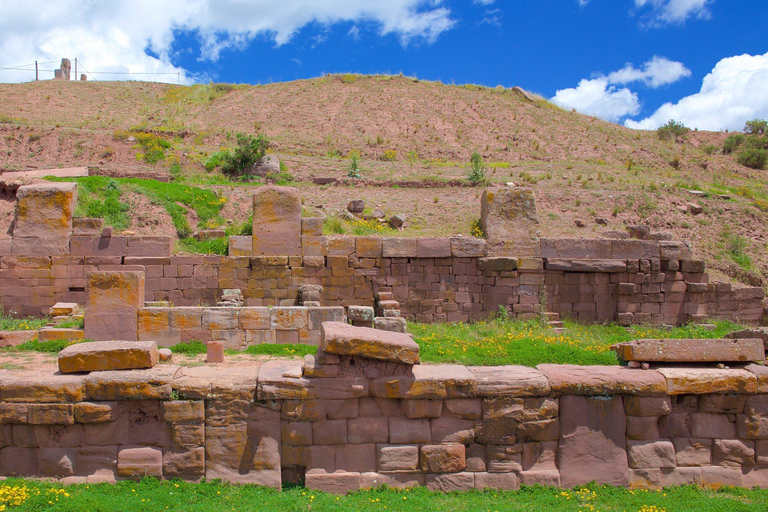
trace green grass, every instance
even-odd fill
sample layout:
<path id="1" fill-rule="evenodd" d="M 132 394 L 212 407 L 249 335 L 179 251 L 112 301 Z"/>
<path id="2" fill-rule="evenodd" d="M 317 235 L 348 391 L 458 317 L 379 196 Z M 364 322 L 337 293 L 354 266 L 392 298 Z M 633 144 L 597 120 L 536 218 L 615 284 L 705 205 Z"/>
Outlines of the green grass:
<path id="1" fill-rule="evenodd" d="M 206 344 L 200 341 L 194 340 L 196 341 L 185 342 L 177 344 L 171 347 L 172 352 L 182 354 L 190 355 L 207 354 L 207 349 Z"/>
<path id="2" fill-rule="evenodd" d="M 203 240 L 198 241 L 196 238 L 188 237 L 178 241 L 178 248 L 182 253 L 203 254 L 212 254 L 227 255 L 229 246 L 228 237 L 222 238 Z"/>
<path id="3" fill-rule="evenodd" d="M 317 346 L 298 344 L 261 344 L 249 346 L 245 351 L 246 354 L 257 355 L 288 356 L 298 356 L 302 357 L 308 354 L 315 354 L 317 351 Z"/>
<path id="4" fill-rule="evenodd" d="M 558 334 L 538 321 L 493 320 L 471 324 L 431 324 L 409 323 L 409 330 L 420 347 L 421 361 L 433 363 L 454 363 L 468 365 L 504 365 L 511 364 L 533 366 L 544 363 L 590 365 L 618 365 L 615 353 L 609 349 L 612 344 L 642 338 L 722 338 L 725 334 L 739 328 L 736 324 L 725 322 L 716 323 L 717 328 L 711 332 L 694 325 L 680 327 L 669 331 L 650 326 L 636 326 L 629 328 L 613 325 L 583 325 L 566 321 L 567 332 Z"/>
<path id="5" fill-rule="evenodd" d="M 33 340 L 15 346 L 0 348 L 0 352 L 30 352 L 53 353 L 58 353 L 66 347 L 77 343 L 81 343 L 83 341 L 55 340 L 43 341 Z"/>
<path id="6" fill-rule="evenodd" d="M 192 229 L 187 220 L 188 209 L 194 210 L 199 220 L 198 227 L 211 227 L 219 224 L 223 221 L 219 214 L 226 200 L 211 190 L 179 183 L 164 183 L 159 181 L 134 178 L 110 178 L 99 176 L 78 178 L 48 178 L 52 181 L 78 182 L 78 203 L 75 216 L 105 218 L 105 224 L 121 230 L 129 228 L 131 222 L 128 205 L 120 200 L 124 192 L 129 191 L 146 196 L 152 203 L 164 208 L 170 216 L 179 237 L 186 238 L 192 234 Z"/>
<path id="7" fill-rule="evenodd" d="M 249 485 L 229 485 L 218 481 L 198 483 L 175 481 L 160 482 L 154 479 L 145 479 L 140 482 L 121 481 L 116 484 L 82 485 L 63 486 L 58 484 L 16 479 L 9 479 L 0 483 L 0 506 L 7 503 L 9 511 L 51 510 L 56 511 L 102 511 L 125 510 L 158 511 L 242 511 L 265 510 L 296 511 L 408 511 L 425 512 L 452 510 L 483 511 L 585 511 L 590 510 L 640 512 L 695 511 L 704 510 L 711 512 L 765 510 L 768 500 L 768 489 L 722 488 L 716 491 L 700 489 L 692 486 L 668 488 L 661 491 L 646 491 L 591 485 L 569 490 L 538 486 L 524 487 L 517 491 L 498 491 L 492 490 L 448 493 L 432 492 L 422 488 L 407 490 L 381 489 L 357 492 L 347 495 L 337 495 L 295 487 L 280 491 Z"/>
<path id="8" fill-rule="evenodd" d="M 36 330 L 46 325 L 50 322 L 50 319 L 46 317 L 42 318 L 24 317 L 26 318 L 15 318 L 8 316 L 0 315 L 0 331 L 13 331 Z"/>

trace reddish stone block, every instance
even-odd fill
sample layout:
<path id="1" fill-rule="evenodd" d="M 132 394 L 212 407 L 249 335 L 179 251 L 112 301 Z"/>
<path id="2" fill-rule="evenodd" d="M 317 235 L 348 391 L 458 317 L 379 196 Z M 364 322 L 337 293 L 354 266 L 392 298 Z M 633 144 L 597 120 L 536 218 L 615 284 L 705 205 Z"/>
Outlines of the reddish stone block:
<path id="1" fill-rule="evenodd" d="M 389 422 L 387 418 L 381 417 L 377 418 L 362 418 L 350 419 L 347 424 L 348 432 L 348 443 L 352 444 L 371 443 L 386 443 L 389 439 Z"/>
<path id="2" fill-rule="evenodd" d="M 221 341 L 209 341 L 207 344 L 207 353 L 206 362 L 211 363 L 219 363 L 223 362 L 224 356 L 224 343 Z"/>
<path id="3" fill-rule="evenodd" d="M 360 473 L 354 472 L 344 472 L 338 471 L 330 474 L 320 470 L 313 470 L 306 473 L 305 480 L 305 484 L 306 488 L 320 490 L 326 492 L 338 494 L 345 494 L 359 490 L 361 486 L 361 477 Z"/>
<path id="4" fill-rule="evenodd" d="M 488 488 L 502 490 L 517 490 L 519 486 L 518 476 L 514 473 L 487 473 L 479 472 L 474 474 L 476 489 L 483 489 Z"/>
<path id="5" fill-rule="evenodd" d="M 474 440 L 474 422 L 470 420 L 459 419 L 455 418 L 444 417 L 431 419 L 431 430 L 432 442 L 439 443 L 448 443 L 471 444 Z"/>
<path id="6" fill-rule="evenodd" d="M 361 472 L 368 472 L 377 470 L 377 452 L 375 444 L 344 444 L 334 446 L 335 454 L 335 466 L 337 470 Z"/>
<path id="7" fill-rule="evenodd" d="M 313 434 L 312 438 L 314 444 L 320 445 L 335 444 L 343 444 L 347 443 L 347 420 L 342 419 L 340 420 L 330 420 L 314 422 L 312 424 Z"/>
<path id="8" fill-rule="evenodd" d="M 383 444 L 377 446 L 378 456 L 378 471 L 385 472 L 410 472 L 417 471 L 419 467 L 419 449 L 418 445 L 389 445 Z"/>
<path id="9" fill-rule="evenodd" d="M 431 436 L 430 421 L 426 419 L 415 419 L 392 417 L 389 421 L 390 442 L 394 444 L 406 444 L 427 443 L 431 442 Z"/>
<path id="10" fill-rule="evenodd" d="M 117 472 L 119 476 L 130 478 L 142 478 L 148 476 L 153 476 L 161 479 L 163 474 L 162 470 L 163 464 L 162 451 L 156 448 L 148 447 L 127 447 L 120 450 L 118 454 L 117 465 Z"/>
<path id="11" fill-rule="evenodd" d="M 733 467 L 748 467 L 755 465 L 755 444 L 751 441 L 743 441 L 731 439 L 715 439 L 712 452 L 713 462 L 715 465 Z"/>
<path id="12" fill-rule="evenodd" d="M 462 473 L 450 474 L 428 474 L 426 477 L 426 486 L 428 490 L 435 491 L 451 492 L 456 491 L 468 491 L 474 489 L 474 477 L 475 473 L 467 472 Z"/>

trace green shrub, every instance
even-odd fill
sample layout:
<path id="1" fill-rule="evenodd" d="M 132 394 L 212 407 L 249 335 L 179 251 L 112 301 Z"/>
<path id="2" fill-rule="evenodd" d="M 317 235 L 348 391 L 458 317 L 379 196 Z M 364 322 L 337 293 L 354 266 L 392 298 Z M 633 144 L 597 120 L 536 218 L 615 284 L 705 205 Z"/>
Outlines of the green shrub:
<path id="1" fill-rule="evenodd" d="M 722 150 L 723 154 L 730 154 L 738 148 L 743 142 L 746 137 L 742 134 L 730 134 L 724 142 Z"/>
<path id="2" fill-rule="evenodd" d="M 223 149 L 222 150 L 212 153 L 206 161 L 204 165 L 207 171 L 212 171 L 217 168 L 221 166 L 223 162 L 225 157 L 230 151 Z"/>
<path id="3" fill-rule="evenodd" d="M 254 137 L 248 134 L 238 133 L 236 136 L 237 144 L 233 151 L 228 151 L 222 156 L 221 169 L 223 174 L 230 177 L 237 177 L 245 175 L 250 167 L 259 161 L 265 154 L 270 145 L 269 141 L 265 137 L 261 135 Z"/>
<path id="4" fill-rule="evenodd" d="M 179 247 L 185 252 L 193 254 L 211 254 L 228 255 L 228 246 L 229 248 L 228 237 L 203 240 L 198 240 L 192 236 L 179 240 Z"/>
<path id="5" fill-rule="evenodd" d="M 382 156 L 382 160 L 387 161 L 395 161 L 397 157 L 397 151 L 392 149 L 388 149 L 384 151 Z"/>
<path id="6" fill-rule="evenodd" d="M 207 351 L 207 346 L 202 341 L 192 341 L 179 343 L 171 347 L 172 352 L 180 354 L 192 355 L 205 354 Z"/>
<path id="7" fill-rule="evenodd" d="M 657 129 L 657 135 L 660 140 L 669 141 L 675 141 L 679 138 L 683 137 L 690 130 L 682 124 L 671 119 L 670 121 Z"/>
<path id="8" fill-rule="evenodd" d="M 746 122 L 744 130 L 746 133 L 756 135 L 763 135 L 768 133 L 768 121 L 760 119 L 754 119 Z"/>
<path id="9" fill-rule="evenodd" d="M 483 162 L 482 156 L 477 152 L 473 152 L 470 158 L 470 163 L 467 172 L 467 179 L 474 184 L 484 184 L 487 180 L 486 176 L 487 170 Z"/>
<path id="10" fill-rule="evenodd" d="M 355 151 L 350 154 L 350 164 L 347 171 L 347 177 L 355 179 L 361 179 L 361 174 L 358 160 L 360 155 Z"/>
<path id="11" fill-rule="evenodd" d="M 765 169 L 766 165 L 768 162 L 768 149 L 748 148 L 740 152 L 737 157 L 737 162 L 742 165 L 754 169 Z"/>

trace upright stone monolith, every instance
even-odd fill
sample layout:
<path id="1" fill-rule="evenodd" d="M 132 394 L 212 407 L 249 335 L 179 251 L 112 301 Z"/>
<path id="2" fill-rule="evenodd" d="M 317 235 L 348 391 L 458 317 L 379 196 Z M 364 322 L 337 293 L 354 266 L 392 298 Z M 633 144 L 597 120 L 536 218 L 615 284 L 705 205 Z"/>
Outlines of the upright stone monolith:
<path id="1" fill-rule="evenodd" d="M 253 196 L 253 256 L 301 256 L 301 200 L 298 192 L 295 188 L 272 186 L 260 188 Z"/>
<path id="2" fill-rule="evenodd" d="M 88 274 L 87 302 L 85 314 L 84 335 L 86 339 L 97 341 L 122 340 L 127 341 L 138 341 L 138 311 L 144 303 L 145 273 L 138 271 L 99 271 Z"/>
<path id="3" fill-rule="evenodd" d="M 541 257 L 540 245 L 535 197 L 532 189 L 525 187 L 506 187 L 497 189 L 488 189 L 484 191 L 481 200 L 481 226 L 486 236 L 489 257 L 490 256 Z"/>
<path id="4" fill-rule="evenodd" d="M 77 200 L 77 185 L 73 183 L 45 183 L 21 186 L 18 190 L 13 233 L 12 255 L 28 255 L 49 256 L 69 254 L 69 242 L 72 229 L 72 220 Z"/>

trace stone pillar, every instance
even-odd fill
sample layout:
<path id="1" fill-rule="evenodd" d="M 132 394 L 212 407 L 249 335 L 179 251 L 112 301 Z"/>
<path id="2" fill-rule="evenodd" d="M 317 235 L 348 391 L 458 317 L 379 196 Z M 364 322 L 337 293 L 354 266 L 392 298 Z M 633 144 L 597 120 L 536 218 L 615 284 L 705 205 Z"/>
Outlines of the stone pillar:
<path id="1" fill-rule="evenodd" d="M 301 200 L 298 192 L 295 188 L 285 187 L 269 186 L 259 188 L 253 198 L 253 256 L 301 256 Z"/>
<path id="2" fill-rule="evenodd" d="M 144 303 L 144 296 L 145 276 L 144 272 L 134 271 L 118 272 L 114 270 L 88 273 L 87 304 L 86 303 L 84 337 L 96 341 L 120 340 L 131 341 L 138 341 L 137 329 L 138 312 Z"/>
<path id="3" fill-rule="evenodd" d="M 48 256 L 69 254 L 69 242 L 72 230 L 72 220 L 77 201 L 77 185 L 73 183 L 45 183 L 21 186 L 18 190 L 11 251 L 13 255 L 25 255 Z"/>
<path id="4" fill-rule="evenodd" d="M 541 253 L 535 197 L 531 188 L 523 187 L 507 187 L 496 189 L 488 189 L 484 191 L 481 200 L 481 225 L 486 237 L 489 256 L 540 257 Z"/>
<path id="5" fill-rule="evenodd" d="M 71 62 L 68 58 L 63 58 L 59 69 L 55 70 L 55 75 L 54 80 L 70 80 L 71 66 Z"/>

